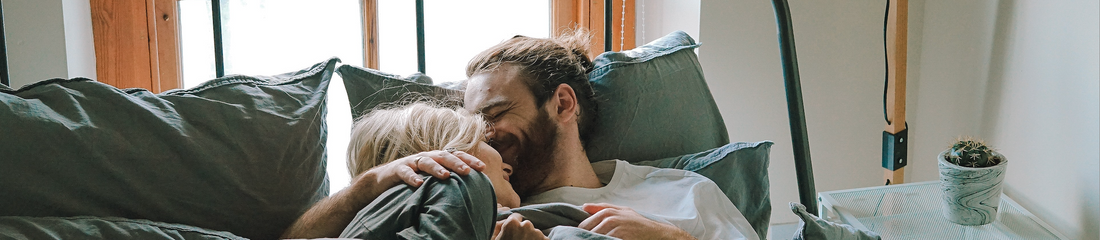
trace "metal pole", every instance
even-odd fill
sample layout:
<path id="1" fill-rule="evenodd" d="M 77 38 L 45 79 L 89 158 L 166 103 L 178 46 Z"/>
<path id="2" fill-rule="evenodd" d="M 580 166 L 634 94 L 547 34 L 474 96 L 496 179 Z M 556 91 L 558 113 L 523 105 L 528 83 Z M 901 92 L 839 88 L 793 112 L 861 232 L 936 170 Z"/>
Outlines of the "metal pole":
<path id="1" fill-rule="evenodd" d="M 4 26 L 3 7 L 1 2 L 0 4 L 0 84 L 10 86 L 9 77 L 9 72 L 7 60 L 6 49 L 6 31 L 4 30 Z"/>
<path id="2" fill-rule="evenodd" d="M 790 127 L 795 160 L 796 176 L 798 184 L 800 202 L 806 206 L 808 212 L 817 215 L 818 211 L 810 154 L 802 95 L 799 77 L 797 60 L 792 26 L 791 22 L 789 6 L 786 0 L 772 0 L 778 29 L 778 38 L 781 55 L 783 73 L 784 77 Z"/>
<path id="3" fill-rule="evenodd" d="M 612 0 L 605 0 L 604 3 L 604 37 L 605 52 L 612 51 L 612 27 L 613 23 L 612 16 Z"/>
<path id="4" fill-rule="evenodd" d="M 425 44 L 424 23 L 424 5 L 423 0 L 416 0 L 416 20 L 417 38 L 417 42 L 418 72 L 426 74 Z"/>
<path id="5" fill-rule="evenodd" d="M 216 77 L 223 77 L 225 74 L 224 51 L 222 31 L 220 0 L 211 0 L 212 6 L 213 37 L 214 50 L 214 54 Z"/>

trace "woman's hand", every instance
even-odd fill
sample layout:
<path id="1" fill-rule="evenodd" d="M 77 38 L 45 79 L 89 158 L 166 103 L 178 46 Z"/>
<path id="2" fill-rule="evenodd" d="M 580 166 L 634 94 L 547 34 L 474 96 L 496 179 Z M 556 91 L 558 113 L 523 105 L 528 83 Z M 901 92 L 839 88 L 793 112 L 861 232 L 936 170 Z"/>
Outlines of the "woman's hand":
<path id="1" fill-rule="evenodd" d="M 486 165 L 482 161 L 471 155 L 462 151 L 457 151 L 451 152 L 440 150 L 422 152 L 397 159 L 389 163 L 368 170 L 368 172 L 375 172 L 374 176 L 378 177 L 377 182 L 388 188 L 394 186 L 402 182 L 414 187 L 418 187 L 424 182 L 416 172 L 425 172 L 437 178 L 443 179 L 450 176 L 450 170 L 462 175 L 467 175 L 472 170 L 482 171 Z"/>
<path id="2" fill-rule="evenodd" d="M 492 240 L 549 240 L 539 229 L 538 231 L 529 220 L 523 220 L 522 214 L 514 213 L 507 218 L 501 221 L 497 221 L 494 230 Z"/>

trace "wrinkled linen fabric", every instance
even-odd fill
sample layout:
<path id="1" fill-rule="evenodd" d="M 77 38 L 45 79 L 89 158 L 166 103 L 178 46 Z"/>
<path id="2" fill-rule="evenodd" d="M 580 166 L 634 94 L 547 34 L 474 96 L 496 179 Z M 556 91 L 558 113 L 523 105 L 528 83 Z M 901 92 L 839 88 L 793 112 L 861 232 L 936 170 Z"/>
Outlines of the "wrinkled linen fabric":
<path id="1" fill-rule="evenodd" d="M 89 216 L 69 217 L 19 217 L 8 216 L 0 218 L 0 239 L 35 239 L 39 240 L 86 239 L 145 239 L 149 240 L 164 239 L 221 240 L 246 240 L 229 232 L 210 230 L 187 225 L 156 222 L 145 220 L 110 217 L 93 217 Z"/>
<path id="2" fill-rule="evenodd" d="M 121 89 L 85 78 L 45 80 L 13 90 L 0 88 L 0 216 L 57 217 L 89 216 L 129 218 L 181 224 L 228 232 L 253 239 L 275 239 L 310 206 L 328 194 L 325 160 L 327 90 L 338 59 L 333 58 L 302 70 L 273 76 L 232 75 L 211 80 L 194 88 L 173 90 L 158 94 L 142 89 Z"/>
<path id="3" fill-rule="evenodd" d="M 621 160 L 608 160 L 591 164 L 597 176 L 605 186 L 600 188 L 559 187 L 524 199 L 524 204 L 536 204 L 558 202 L 580 205 L 587 203 L 607 203 L 631 208 L 638 212 L 647 214 L 662 219 L 683 230 L 700 240 L 719 239 L 759 239 L 752 226 L 723 193 L 714 182 L 703 176 L 693 172 L 676 169 L 657 168 L 648 166 L 637 166 Z"/>

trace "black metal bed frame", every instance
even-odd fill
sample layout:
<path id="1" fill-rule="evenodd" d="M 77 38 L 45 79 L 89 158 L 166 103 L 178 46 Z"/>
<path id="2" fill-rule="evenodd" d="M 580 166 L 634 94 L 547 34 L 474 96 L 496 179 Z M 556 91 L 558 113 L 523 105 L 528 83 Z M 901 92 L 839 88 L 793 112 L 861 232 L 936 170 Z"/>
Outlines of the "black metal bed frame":
<path id="1" fill-rule="evenodd" d="M 4 24 L 3 9 L 2 3 L 0 3 L 0 84 L 10 86 L 9 77 L 9 72 L 7 60 L 6 37 L 6 32 L 4 28 Z"/>
<path id="2" fill-rule="evenodd" d="M 796 175 L 800 201 L 806 207 L 808 212 L 812 214 L 818 214 L 816 193 L 812 169 L 804 108 L 792 27 L 789 6 L 786 0 L 772 0 L 775 13 L 778 32 L 778 37 L 785 87 L 794 156 Z"/>

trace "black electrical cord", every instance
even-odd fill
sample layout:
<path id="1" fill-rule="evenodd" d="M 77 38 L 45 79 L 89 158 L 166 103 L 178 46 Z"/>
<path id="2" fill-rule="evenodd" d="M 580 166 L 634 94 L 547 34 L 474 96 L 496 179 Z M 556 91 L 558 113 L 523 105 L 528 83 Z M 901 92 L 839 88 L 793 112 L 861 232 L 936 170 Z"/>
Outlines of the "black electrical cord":
<path id="1" fill-rule="evenodd" d="M 885 69 L 884 80 L 883 103 L 883 110 L 885 122 L 889 125 L 893 123 L 890 121 L 887 109 L 887 97 L 889 86 L 889 60 L 887 38 L 888 35 L 887 30 L 889 23 L 889 18 L 890 0 L 886 0 L 886 9 L 884 14 L 883 35 L 884 63 Z M 907 120 L 904 124 L 905 129 L 908 129 Z"/>
<path id="2" fill-rule="evenodd" d="M 884 62 L 885 70 L 884 79 L 883 104 L 883 108 L 884 118 L 887 124 L 888 125 L 892 124 L 889 118 L 887 107 L 887 98 L 889 86 L 889 60 L 887 38 L 888 33 L 887 32 L 889 18 L 890 0 L 886 0 L 886 8 L 884 16 L 883 32 L 883 36 Z"/>

